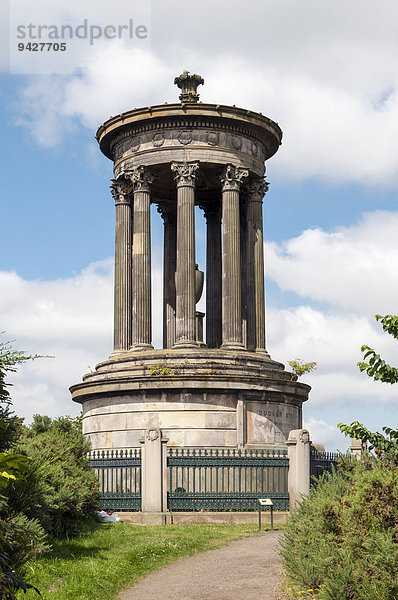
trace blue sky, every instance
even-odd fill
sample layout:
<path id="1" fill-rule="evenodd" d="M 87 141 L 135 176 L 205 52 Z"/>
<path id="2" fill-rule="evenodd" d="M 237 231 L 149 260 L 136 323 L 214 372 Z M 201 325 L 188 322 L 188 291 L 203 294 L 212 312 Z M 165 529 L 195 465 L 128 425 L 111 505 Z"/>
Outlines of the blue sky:
<path id="1" fill-rule="evenodd" d="M 112 269 L 114 234 L 114 206 L 109 190 L 111 163 L 100 154 L 94 137 L 97 126 L 109 116 L 139 106 L 175 101 L 179 94 L 172 81 L 184 68 L 202 74 L 206 84 L 199 89 L 203 101 L 232 104 L 262 112 L 279 123 L 284 133 L 283 145 L 267 166 L 267 177 L 271 184 L 264 203 L 268 340 L 272 357 L 283 362 L 296 357 L 318 362 L 318 371 L 304 379 L 314 388 L 303 414 L 314 441 L 325 443 L 331 449 L 348 445 L 336 430 L 336 422 L 358 419 L 371 428 L 397 425 L 397 389 L 368 380 L 356 367 L 362 343 L 373 345 L 392 363 L 398 363 L 396 346 L 374 321 L 374 313 L 395 313 L 398 288 L 398 74 L 396 68 L 398 41 L 393 24 L 397 22 L 398 8 L 386 0 L 376 4 L 366 0 L 342 2 L 251 0 L 244 6 L 233 2 L 204 0 L 194 15 L 181 0 L 156 0 L 138 3 L 116 0 L 112 5 L 112 18 L 119 23 L 133 11 L 152 10 L 148 25 L 151 43 L 143 45 L 100 40 L 78 55 L 77 74 L 21 75 L 9 70 L 7 1 L 1 5 L 0 87 L 2 152 L 1 168 L 0 305 L 1 328 L 22 349 L 56 356 L 24 366 L 14 378 L 13 396 L 16 412 L 30 420 L 32 413 L 77 414 L 79 407 L 71 404 L 68 387 L 112 351 Z M 69 3 L 75 19 L 109 17 L 108 2 L 87 0 Z M 153 286 L 155 295 L 161 280 L 161 235 L 159 215 L 153 214 Z M 51 20 L 66 18 L 58 3 L 41 0 L 34 4 L 43 18 L 51 8 Z M 202 218 L 197 219 L 197 250 L 199 263 L 204 266 Z M 160 310 L 154 309 L 154 340 L 159 341 Z"/>

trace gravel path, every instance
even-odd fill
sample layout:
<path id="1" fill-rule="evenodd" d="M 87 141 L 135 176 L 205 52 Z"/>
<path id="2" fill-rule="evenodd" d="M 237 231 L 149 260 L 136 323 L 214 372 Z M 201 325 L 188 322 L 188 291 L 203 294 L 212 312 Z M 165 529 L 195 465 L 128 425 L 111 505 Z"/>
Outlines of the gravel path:
<path id="1" fill-rule="evenodd" d="M 278 553 L 278 541 L 283 532 L 267 532 L 258 536 L 235 541 L 228 546 L 191 557 L 181 559 L 171 565 L 151 574 L 138 582 L 134 587 L 120 592 L 119 600 L 193 600 L 283 600 L 278 593 L 281 568 L 281 560 Z"/>

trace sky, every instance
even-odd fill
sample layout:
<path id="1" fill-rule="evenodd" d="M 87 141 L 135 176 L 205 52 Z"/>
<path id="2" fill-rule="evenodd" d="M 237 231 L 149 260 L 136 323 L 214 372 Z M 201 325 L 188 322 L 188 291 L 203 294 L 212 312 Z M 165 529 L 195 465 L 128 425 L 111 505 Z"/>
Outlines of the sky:
<path id="1" fill-rule="evenodd" d="M 243 4 L 230 0 L 204 0 L 195 6 L 181 0 L 113 0 L 70 0 L 67 7 L 49 0 L 2 0 L 0 7 L 0 116 L 1 140 L 0 330 L 19 350 L 51 356 L 23 365 L 11 379 L 14 410 L 29 423 L 33 414 L 78 415 L 81 407 L 71 401 L 68 388 L 112 352 L 113 296 L 114 204 L 109 189 L 113 166 L 100 152 L 94 137 L 97 127 L 109 117 L 136 107 L 177 101 L 179 92 L 172 80 L 185 69 L 203 76 L 206 84 L 198 89 L 202 100 L 260 111 L 278 123 L 283 131 L 283 144 L 267 165 L 268 192 L 264 202 L 264 221 L 268 349 L 273 359 L 286 363 L 294 358 L 318 362 L 317 370 L 301 379 L 313 387 L 308 402 L 303 406 L 304 423 L 315 443 L 323 443 L 329 450 L 346 450 L 348 443 L 335 424 L 358 420 L 373 430 L 398 424 L 398 387 L 372 381 L 357 368 L 363 343 L 376 348 L 390 364 L 397 364 L 397 344 L 374 319 L 374 314 L 396 314 L 398 289 L 398 71 L 396 67 L 398 4 L 390 1 L 250 0 Z M 17 25 L 67 23 L 101 27 L 129 23 L 134 22 L 132 38 L 67 39 L 67 51 L 31 52 L 27 50 L 28 36 L 17 38 Z M 160 216 L 152 212 L 153 295 L 160 297 L 162 256 Z M 205 268 L 203 217 L 197 213 L 197 262 Z M 160 348 L 161 307 L 154 301 L 153 343 Z M 146 39 L 133 36 L 140 24 L 146 27 Z"/>

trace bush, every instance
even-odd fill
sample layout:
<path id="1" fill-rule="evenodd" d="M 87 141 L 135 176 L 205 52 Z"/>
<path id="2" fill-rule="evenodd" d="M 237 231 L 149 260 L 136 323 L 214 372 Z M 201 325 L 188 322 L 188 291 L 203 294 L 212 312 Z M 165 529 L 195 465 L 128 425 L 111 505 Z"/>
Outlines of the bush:
<path id="1" fill-rule="evenodd" d="M 61 417 L 55 420 L 35 415 L 33 424 L 26 430 L 17 450 L 30 457 L 31 461 L 26 479 L 11 483 L 7 490 L 7 494 L 12 517 L 19 513 L 23 513 L 30 519 L 37 519 L 47 533 L 55 537 L 77 534 L 84 521 L 99 505 L 98 483 L 94 471 L 89 465 L 86 455 L 90 447 L 82 434 L 80 418 Z"/>
<path id="2" fill-rule="evenodd" d="M 8 538 L 13 547 L 12 560 L 12 565 L 13 569 L 18 570 L 22 567 L 27 560 L 34 558 L 51 549 L 51 545 L 47 542 L 47 534 L 37 519 L 31 519 L 21 514 L 8 521 L 9 533 Z"/>
<path id="3" fill-rule="evenodd" d="M 282 553 L 288 578 L 293 587 L 316 590 L 320 600 L 389 600 L 398 597 L 398 470 L 394 463 L 387 464 L 375 457 L 367 456 L 363 462 L 343 458 L 340 469 L 331 475 L 326 474 L 319 479 L 318 485 L 291 516 L 283 545 Z"/>

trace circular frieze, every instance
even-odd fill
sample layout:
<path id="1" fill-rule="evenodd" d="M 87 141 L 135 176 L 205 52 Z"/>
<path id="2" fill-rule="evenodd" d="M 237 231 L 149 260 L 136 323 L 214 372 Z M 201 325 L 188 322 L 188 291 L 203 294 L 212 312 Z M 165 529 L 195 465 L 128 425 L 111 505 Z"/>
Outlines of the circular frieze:
<path id="1" fill-rule="evenodd" d="M 215 132 L 209 132 L 207 135 L 207 141 L 209 145 L 213 146 L 217 146 L 219 143 L 219 134 Z"/>
<path id="2" fill-rule="evenodd" d="M 192 140 L 192 135 L 190 131 L 188 130 L 184 130 L 179 134 L 178 139 L 181 144 L 185 145 L 189 144 Z"/>
<path id="3" fill-rule="evenodd" d="M 258 154 L 258 146 L 256 142 L 252 142 L 251 145 L 251 151 L 254 156 L 257 156 Z"/>
<path id="4" fill-rule="evenodd" d="M 152 141 L 154 147 L 160 147 L 164 144 L 165 138 L 164 133 L 160 132 L 158 132 L 154 134 Z"/>

